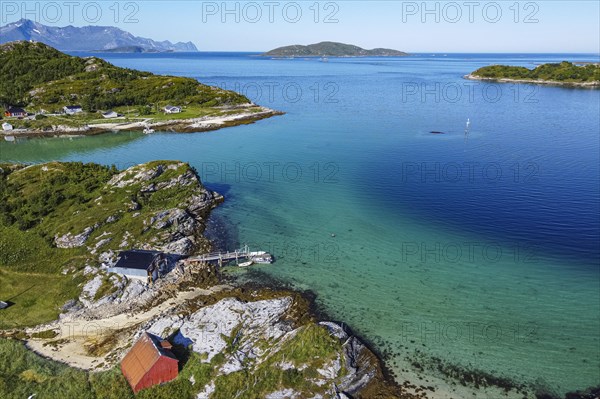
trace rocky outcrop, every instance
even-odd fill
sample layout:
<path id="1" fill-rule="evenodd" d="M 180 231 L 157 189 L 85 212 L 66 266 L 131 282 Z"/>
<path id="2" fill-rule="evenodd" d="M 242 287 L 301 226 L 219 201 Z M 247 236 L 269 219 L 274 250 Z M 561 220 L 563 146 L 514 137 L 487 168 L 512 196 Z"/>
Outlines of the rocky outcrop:
<path id="1" fill-rule="evenodd" d="M 54 240 L 55 244 L 58 248 L 74 248 L 83 246 L 91 234 L 94 230 L 94 227 L 86 227 L 82 233 L 76 235 L 72 235 L 71 232 L 61 236 L 56 236 Z"/>
<path id="2" fill-rule="evenodd" d="M 187 347 L 202 355 L 205 362 L 211 362 L 217 354 L 225 355 L 223 364 L 219 366 L 218 375 L 225 375 L 242 370 L 250 373 L 277 356 L 284 346 L 295 338 L 305 326 L 294 326 L 287 317 L 293 304 L 292 297 L 285 297 L 247 302 L 234 298 L 225 298 L 213 305 L 204 307 L 188 315 L 177 313 L 155 319 L 138 332 L 134 341 L 144 330 L 165 338 L 171 337 L 174 343 Z M 315 398 L 333 397 L 347 398 L 360 392 L 377 375 L 378 367 L 371 357 L 363 355 L 371 352 L 355 337 L 350 335 L 338 324 L 331 322 L 318 323 L 327 329 L 331 335 L 339 340 L 340 350 L 332 360 L 325 362 L 315 369 L 317 377 L 311 381 L 330 396 L 315 394 Z M 275 367 L 284 370 L 294 369 L 302 370 L 315 365 L 299 364 L 291 359 L 278 362 Z M 266 397 L 289 398 L 303 398 L 302 394 L 291 389 L 271 393 Z M 212 392 L 215 386 L 206 386 L 202 397 L 208 397 L 207 393 Z"/>
<path id="3" fill-rule="evenodd" d="M 118 188 L 122 188 L 136 184 L 142 183 L 153 179 L 161 175 L 165 171 L 165 167 L 160 164 L 154 167 L 148 167 L 144 164 L 140 164 L 132 167 L 114 176 L 108 181 L 107 186 L 110 186 Z M 167 166 L 171 169 L 176 169 L 180 166 L 183 166 L 183 163 L 178 163 Z"/>

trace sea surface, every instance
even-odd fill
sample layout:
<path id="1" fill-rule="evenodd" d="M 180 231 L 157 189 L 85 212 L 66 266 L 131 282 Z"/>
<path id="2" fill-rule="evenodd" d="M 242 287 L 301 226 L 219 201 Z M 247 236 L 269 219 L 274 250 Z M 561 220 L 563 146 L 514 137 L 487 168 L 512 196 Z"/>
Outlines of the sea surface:
<path id="1" fill-rule="evenodd" d="M 401 58 L 266 59 L 251 53 L 95 54 L 117 65 L 164 74 L 188 76 L 244 94 L 262 105 L 283 111 L 287 114 L 249 125 L 200 134 L 126 132 L 81 138 L 52 138 L 0 142 L 0 160 L 26 162 L 58 160 L 115 164 L 121 168 L 156 159 L 179 159 L 196 167 L 206 185 L 224 194 L 227 201 L 214 212 L 211 223 L 226 230 L 219 245 L 231 249 L 244 245 L 272 252 L 278 260 L 272 265 L 254 267 L 263 273 L 316 293 L 319 304 L 330 317 L 346 322 L 355 332 L 369 339 L 401 383 L 407 378 L 451 392 L 447 397 L 465 396 L 437 370 L 459 369 L 479 376 L 489 374 L 557 395 L 600 384 L 600 91 L 546 86 L 483 83 L 465 80 L 463 76 L 487 64 L 527 65 L 566 60 L 599 62 L 598 54 L 418 54 Z"/>

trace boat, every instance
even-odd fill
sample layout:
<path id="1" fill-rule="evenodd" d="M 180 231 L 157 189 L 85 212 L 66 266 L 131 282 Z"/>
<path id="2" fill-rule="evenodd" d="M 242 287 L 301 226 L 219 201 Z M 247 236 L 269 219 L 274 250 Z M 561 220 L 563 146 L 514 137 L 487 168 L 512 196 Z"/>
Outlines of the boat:
<path id="1" fill-rule="evenodd" d="M 156 132 L 155 131 L 154 129 L 147 127 L 145 127 L 143 131 L 144 134 L 148 134 Z"/>
<path id="2" fill-rule="evenodd" d="M 2 127 L 4 131 L 8 131 L 13 130 L 13 126 L 10 123 L 6 122 L 2 124 Z"/>
<path id="3" fill-rule="evenodd" d="M 238 264 L 239 267 L 247 267 L 251 266 L 254 263 L 251 259 L 250 261 L 243 262 Z"/>
<path id="4" fill-rule="evenodd" d="M 255 251 L 253 252 L 248 252 L 248 256 L 251 257 L 266 255 L 268 253 L 265 251 Z"/>
<path id="5" fill-rule="evenodd" d="M 251 258 L 251 261 L 258 264 L 269 264 L 273 263 L 273 257 L 269 254 L 265 254 L 261 255 L 255 256 Z"/>

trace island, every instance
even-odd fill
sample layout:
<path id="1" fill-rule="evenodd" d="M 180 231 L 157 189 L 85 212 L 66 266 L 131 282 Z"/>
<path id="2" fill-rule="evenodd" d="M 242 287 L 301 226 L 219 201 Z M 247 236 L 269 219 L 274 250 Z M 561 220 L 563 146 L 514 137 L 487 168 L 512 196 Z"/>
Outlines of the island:
<path id="1" fill-rule="evenodd" d="M 159 50 L 152 48 L 148 48 L 140 46 L 130 45 L 132 46 L 127 46 L 115 47 L 106 49 L 102 49 L 93 51 L 99 53 L 156 53 L 173 52 L 173 50 Z"/>
<path id="2" fill-rule="evenodd" d="M 227 274 L 224 265 L 209 262 L 190 262 L 190 256 L 214 251 L 204 234 L 208 214 L 225 199 L 203 186 L 195 170 L 185 162 L 161 160 L 122 169 L 94 164 L 53 162 L 39 165 L 0 164 L 0 299 L 8 305 L 0 311 L 0 398 L 15 398 L 34 393 L 41 397 L 54 397 L 57 391 L 70 398 L 282 398 L 416 398 L 395 384 L 367 345 L 342 324 L 316 318 L 310 295 L 275 286 L 243 284 Z M 133 357 L 145 346 L 146 354 L 156 352 L 156 358 L 147 358 L 142 371 Z M 165 362 L 149 379 L 141 378 L 159 358 Z"/>
<path id="3" fill-rule="evenodd" d="M 511 83 L 524 83 L 554 85 L 581 88 L 600 88 L 600 64 L 594 63 L 584 63 L 576 64 L 566 61 L 559 63 L 550 63 L 539 65 L 533 69 L 517 66 L 495 65 L 483 67 L 465 76 L 466 79 Z"/>
<path id="4" fill-rule="evenodd" d="M 4 118 L 0 135 L 32 135 L 91 134 L 119 130 L 134 130 L 152 132 L 156 129 L 179 132 L 198 132 L 218 129 L 224 127 L 250 123 L 282 113 L 277 111 L 254 104 L 243 95 L 216 87 L 204 85 L 192 78 L 156 75 L 152 73 L 117 67 L 97 57 L 77 57 L 68 55 L 42 43 L 21 41 L 0 44 L 0 103 L 5 105 Z"/>
<path id="5" fill-rule="evenodd" d="M 261 55 L 267 57 L 287 57 L 291 58 L 300 57 L 392 57 L 407 56 L 408 54 L 404 52 L 392 49 L 378 48 L 369 50 L 353 45 L 335 42 L 326 41 L 308 45 L 294 45 L 276 48 Z"/>

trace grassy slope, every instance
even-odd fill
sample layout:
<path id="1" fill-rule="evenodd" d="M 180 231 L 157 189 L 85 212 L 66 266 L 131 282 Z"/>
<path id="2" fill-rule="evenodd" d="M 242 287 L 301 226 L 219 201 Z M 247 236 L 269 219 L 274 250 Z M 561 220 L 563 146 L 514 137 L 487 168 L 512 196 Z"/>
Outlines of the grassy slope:
<path id="1" fill-rule="evenodd" d="M 69 56 L 41 43 L 13 42 L 0 46 L 0 79 L 3 83 L 0 88 L 0 103 L 7 105 L 17 105 L 26 106 L 30 112 L 42 109 L 51 112 L 60 111 L 64 105 L 82 105 L 85 111 L 94 111 L 98 109 L 118 109 L 122 107 L 148 107 L 151 111 L 169 104 L 207 109 L 218 106 L 245 104 L 251 102 L 245 97 L 233 92 L 201 84 L 194 79 L 182 77 L 164 76 L 114 66 L 105 61 L 94 57 L 84 58 Z"/>
<path id="2" fill-rule="evenodd" d="M 83 279 L 79 272 L 87 264 L 97 262 L 86 247 L 95 243 L 101 234 L 108 232 L 113 239 L 102 247 L 102 252 L 109 249 L 118 250 L 126 231 L 131 233 L 130 245 L 151 240 L 155 233 L 153 229 L 144 232 L 143 220 L 158 211 L 171 208 L 188 198 L 194 187 L 190 186 L 176 188 L 143 195 L 135 194 L 141 186 L 135 185 L 119 189 L 105 189 L 105 183 L 118 171 L 110 168 L 92 164 L 70 163 L 51 163 L 15 170 L 8 174 L 9 167 L 2 165 L 5 173 L 0 173 L 0 286 L 1 300 L 10 300 L 16 304 L 0 312 L 0 329 L 34 325 L 55 319 L 62 305 L 69 299 L 78 297 Z M 79 234 L 87 227 L 98 223 L 102 224 L 89 238 L 84 247 L 69 249 L 56 248 L 53 244 L 54 236 L 68 233 Z M 175 170 L 167 170 L 152 182 L 166 181 L 189 170 L 189 165 L 183 164 Z M 131 198 L 135 198 L 142 208 L 134 212 L 129 209 Z M 167 165 L 173 161 L 157 161 L 146 165 L 150 167 L 160 164 Z M 118 220 L 105 224 L 107 217 L 116 215 Z M 69 269 L 69 274 L 61 274 L 64 269 Z"/>

